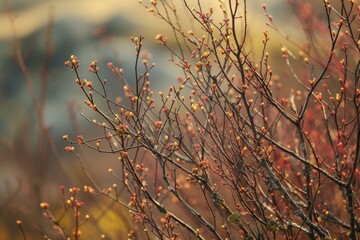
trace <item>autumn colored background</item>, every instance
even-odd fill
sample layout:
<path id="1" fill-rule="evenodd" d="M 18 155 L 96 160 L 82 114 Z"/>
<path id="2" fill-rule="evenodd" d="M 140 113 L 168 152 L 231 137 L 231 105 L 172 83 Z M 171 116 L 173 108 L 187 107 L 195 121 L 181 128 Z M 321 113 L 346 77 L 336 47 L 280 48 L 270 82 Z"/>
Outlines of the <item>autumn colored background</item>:
<path id="1" fill-rule="evenodd" d="M 2 1 L 0 7 L 0 101 L 0 234 L 3 239 L 20 239 L 20 232 L 16 225 L 16 220 L 21 219 L 25 231 L 31 239 L 41 236 L 43 231 L 48 227 L 47 220 L 43 218 L 40 202 L 45 201 L 55 204 L 61 210 L 61 201 L 60 186 L 68 187 L 88 185 L 89 181 L 81 168 L 77 158 L 64 151 L 65 143 L 61 137 L 65 134 L 76 135 L 87 130 L 90 136 L 94 130 L 80 116 L 81 111 L 91 115 L 83 106 L 83 98 L 74 84 L 74 76 L 64 67 L 64 61 L 75 53 L 84 65 L 96 58 L 105 71 L 100 72 L 111 81 L 111 74 L 105 70 L 106 62 L 112 61 L 124 68 L 128 79 L 133 78 L 134 52 L 129 37 L 134 36 L 145 35 L 145 48 L 152 57 L 151 61 L 156 63 L 156 68 L 153 74 L 153 90 L 159 90 L 169 85 L 176 80 L 177 69 L 167 61 L 168 52 L 156 44 L 155 37 L 157 33 L 170 34 L 169 28 L 145 10 L 136 0 L 126 1 L 110 0 L 100 1 L 90 0 L 64 1 L 34 0 L 7 0 L 7 7 Z M 114 239 L 127 233 L 130 225 L 126 211 L 100 196 L 93 197 L 85 196 L 86 209 L 93 221 L 85 224 L 93 224 L 93 234 L 99 235 L 105 233 Z M 304 37 L 294 26 L 300 26 L 286 1 L 258 1 L 251 1 L 251 7 L 256 14 L 251 16 L 250 33 L 255 43 L 266 28 L 265 23 L 266 19 L 261 8 L 263 2 L 268 2 L 268 11 L 275 15 L 279 26 L 288 34 L 300 39 Z M 112 180 L 106 169 L 116 166 L 111 155 L 106 156 L 84 149 L 81 155 L 87 170 L 102 187 L 111 184 Z M 24 76 L 18 66 L 15 55 L 16 40 L 20 43 L 19 47 L 24 58 L 33 92 L 30 91 Z M 39 118 L 31 94 L 39 101 L 44 93 L 42 128 L 46 128 L 46 133 L 40 129 Z M 281 59 L 281 43 L 287 44 L 284 40 L 274 40 L 271 47 L 275 58 Z M 281 72 L 283 62 L 272 62 L 273 68 Z M 13 29 L 11 26 L 9 12 L 14 18 Z M 51 49 L 51 54 L 46 57 L 47 49 Z M 188 14 L 181 14 L 182 18 L 189 18 Z M 272 37 L 282 39 L 277 34 Z"/>

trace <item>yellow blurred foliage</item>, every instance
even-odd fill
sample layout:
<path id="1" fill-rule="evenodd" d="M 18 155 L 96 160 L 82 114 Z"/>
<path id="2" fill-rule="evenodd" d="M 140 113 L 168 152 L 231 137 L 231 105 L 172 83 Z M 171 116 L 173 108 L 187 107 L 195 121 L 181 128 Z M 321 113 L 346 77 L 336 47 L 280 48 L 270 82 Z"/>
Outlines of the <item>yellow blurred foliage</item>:
<path id="1" fill-rule="evenodd" d="M 0 224 L 0 238 L 3 239 L 11 239 L 10 236 L 9 231 L 6 227 L 5 224 L 1 223 Z M 14 224 L 15 226 L 15 223 Z"/>
<path id="2" fill-rule="evenodd" d="M 108 201 L 102 201 L 98 199 L 97 203 L 103 203 L 101 204 L 92 204 L 86 201 L 84 206 L 81 210 L 80 223 L 79 229 L 81 232 L 81 238 L 86 239 L 99 239 L 102 234 L 111 239 L 115 238 L 116 239 L 127 235 L 131 227 L 131 223 L 129 223 L 129 217 L 127 212 Z M 60 222 L 61 226 L 65 229 L 66 234 L 70 235 L 74 230 L 75 222 L 75 218 L 73 213 L 69 211 L 62 219 Z M 63 213 L 63 209 L 58 209 L 54 215 L 57 217 L 61 216 Z M 89 215 L 88 219 L 86 219 L 86 215 Z M 54 230 L 55 232 L 58 230 Z"/>

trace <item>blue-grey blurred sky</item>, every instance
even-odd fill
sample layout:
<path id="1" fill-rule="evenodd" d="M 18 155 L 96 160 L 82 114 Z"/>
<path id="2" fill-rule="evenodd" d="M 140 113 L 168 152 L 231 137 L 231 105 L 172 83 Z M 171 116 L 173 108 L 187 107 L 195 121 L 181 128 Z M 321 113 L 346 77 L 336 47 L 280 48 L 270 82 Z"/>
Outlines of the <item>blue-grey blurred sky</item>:
<path id="1" fill-rule="evenodd" d="M 21 46 L 26 63 L 30 71 L 33 83 L 38 90 L 39 74 L 43 62 L 45 50 L 45 31 L 50 11 L 54 16 L 54 24 L 52 38 L 53 55 L 50 60 L 48 72 L 49 76 L 49 87 L 48 91 L 49 97 L 47 104 L 46 119 L 48 124 L 57 126 L 54 130 L 64 129 L 66 114 L 66 100 L 77 99 L 78 89 L 73 85 L 74 76 L 64 67 L 63 62 L 72 54 L 76 54 L 81 60 L 84 66 L 95 58 L 104 64 L 110 60 L 119 63 L 126 69 L 132 65 L 133 48 L 129 40 L 130 35 L 146 34 L 148 39 L 159 30 L 159 24 L 154 24 L 150 32 L 147 24 L 152 17 L 140 5 L 137 1 L 115 1 L 111 0 L 101 1 L 47 1 L 38 0 L 28 1 L 10 0 L 9 4 L 15 14 L 15 26 L 17 34 L 21 41 Z M 2 11 L 0 17 L 0 25 L 2 29 L 0 33 L 0 42 L 2 46 L 0 52 L 0 69 L 2 73 L 0 77 L 2 106 L 0 116 L 4 120 L 0 127 L 0 132 L 11 135 L 16 129 L 17 122 L 31 112 L 30 100 L 29 95 L 25 87 L 24 80 L 13 58 L 12 39 L 12 33 L 7 15 Z M 155 42 L 149 39 L 147 47 Z M 97 36 L 96 32 L 102 32 L 102 36 Z M 82 69 L 86 72 L 86 66 Z"/>
<path id="2" fill-rule="evenodd" d="M 66 102 L 77 98 L 79 92 L 73 84 L 73 75 L 63 66 L 63 62 L 73 53 L 79 57 L 84 65 L 95 58 L 104 64 L 108 61 L 115 61 L 125 68 L 130 78 L 133 64 L 133 48 L 129 40 L 129 36 L 145 35 L 145 49 L 149 49 L 153 57 L 152 61 L 158 63 L 155 73 L 160 74 L 163 78 L 167 78 L 165 69 L 172 69 L 167 60 L 167 53 L 156 45 L 154 38 L 157 33 L 170 33 L 169 28 L 158 19 L 149 14 L 136 0 L 106 0 L 102 1 L 88 0 L 78 0 L 74 1 L 64 0 L 7 0 L 15 15 L 15 26 L 18 37 L 21 38 L 22 50 L 34 84 L 38 88 L 40 67 L 43 61 L 45 48 L 45 31 L 50 11 L 54 16 L 54 25 L 52 39 L 53 54 L 49 63 L 48 73 L 50 81 L 48 91 L 49 97 L 46 109 L 46 118 L 47 124 L 53 126 L 53 132 L 59 134 L 67 128 L 66 113 Z M 8 18 L 5 12 L 1 10 L 0 19 L 0 42 L 1 46 L 0 51 L 0 86 L 1 94 L 0 99 L 3 103 L 0 109 L 0 116 L 4 123 L 0 125 L 0 132 L 8 136 L 16 133 L 18 121 L 31 112 L 31 108 L 29 95 L 25 87 L 23 78 L 13 58 L 12 43 L 12 34 Z M 265 19 L 261 7 L 262 0 L 249 1 L 253 4 L 252 8 L 257 10 L 250 16 L 252 20 L 250 26 L 255 27 L 264 26 Z M 279 14 L 283 11 L 288 10 L 284 4 L 274 4 L 272 0 L 271 10 L 277 12 L 280 18 L 285 15 Z M 178 14 L 183 20 L 190 15 L 183 13 L 184 9 L 180 8 Z M 207 1 L 207 6 L 217 5 L 216 1 Z M 261 35 L 261 31 L 255 31 L 255 35 Z M 102 33 L 101 37 L 97 36 L 98 32 Z M 172 81 L 170 79 L 158 81 Z"/>

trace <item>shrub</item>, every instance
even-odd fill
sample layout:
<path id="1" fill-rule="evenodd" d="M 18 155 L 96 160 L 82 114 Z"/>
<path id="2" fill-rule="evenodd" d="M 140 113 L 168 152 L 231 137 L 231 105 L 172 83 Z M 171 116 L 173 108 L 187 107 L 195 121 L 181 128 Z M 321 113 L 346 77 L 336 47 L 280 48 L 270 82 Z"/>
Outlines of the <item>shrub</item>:
<path id="1" fill-rule="evenodd" d="M 108 62 L 108 68 L 123 82 L 123 100 L 109 94 L 108 87 L 110 83 L 101 77 L 100 64 L 95 60 L 89 65 L 92 81 L 84 79 L 79 73 L 80 61 L 73 54 L 65 64 L 76 74 L 76 83 L 85 97 L 85 104 L 97 114 L 96 120 L 84 117 L 92 124 L 102 129 L 103 134 L 91 139 L 81 136 L 74 140 L 64 137 L 70 144 L 65 150 L 76 152 L 76 143 L 105 154 L 111 154 L 119 164 L 118 169 L 108 169 L 117 183 L 103 191 L 94 181 L 92 191 L 104 194 L 125 207 L 136 225 L 127 238 L 142 237 L 164 239 L 303 239 L 357 238 L 360 230 L 359 180 L 360 123 L 359 54 L 359 6 L 352 1 L 331 2 L 324 0 L 320 9 L 306 1 L 289 1 L 308 41 L 304 45 L 284 33 L 275 23 L 278 19 L 270 15 L 265 4 L 257 8 L 264 10 L 267 21 L 262 40 L 254 43 L 249 31 L 249 18 L 248 1 L 220 1 L 217 8 L 209 8 L 201 1 L 184 0 L 181 6 L 162 0 L 152 0 L 148 3 L 140 2 L 148 11 L 168 23 L 174 35 L 170 37 L 158 33 L 156 41 L 170 51 L 170 62 L 181 69 L 183 75 L 177 78 L 178 82 L 167 90 L 156 93 L 151 90 L 152 73 L 157 68 L 142 54 L 143 36 L 130 38 L 135 47 L 135 78 L 130 80 L 125 79 L 122 68 Z M 272 34 L 280 34 L 288 46 L 282 45 L 280 55 L 268 50 Z M 178 9 L 185 8 L 192 21 L 192 30 L 180 19 Z M 270 62 L 279 57 L 284 67 L 276 71 L 272 69 Z M 119 197 L 119 184 L 124 186 L 127 200 Z"/>

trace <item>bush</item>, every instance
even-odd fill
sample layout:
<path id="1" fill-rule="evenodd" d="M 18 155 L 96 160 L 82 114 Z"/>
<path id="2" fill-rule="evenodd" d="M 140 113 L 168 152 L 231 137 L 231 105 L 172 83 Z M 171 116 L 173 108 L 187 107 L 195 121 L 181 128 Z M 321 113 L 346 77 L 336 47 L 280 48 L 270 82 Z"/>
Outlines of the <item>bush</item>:
<path id="1" fill-rule="evenodd" d="M 104 190 L 94 181 L 92 187 L 86 187 L 85 191 L 104 194 L 127 209 L 135 224 L 127 238 L 170 239 L 343 239 L 356 239 L 360 232 L 359 173 L 360 130 L 359 47 L 359 6 L 352 1 L 332 2 L 325 0 L 319 8 L 305 1 L 289 1 L 308 41 L 304 45 L 284 33 L 274 22 L 281 21 L 270 15 L 265 4 L 261 5 L 267 19 L 262 41 L 254 43 L 249 31 L 248 1 L 219 1 L 218 7 L 212 8 L 200 1 L 184 0 L 181 6 L 161 0 L 152 0 L 148 3 L 140 2 L 148 11 L 166 22 L 174 34 L 171 38 L 159 33 L 155 40 L 170 51 L 170 61 L 184 73 L 170 89 L 157 93 L 151 91 L 152 73 L 156 68 L 142 53 L 143 36 L 131 38 L 136 54 L 134 80 L 126 80 L 122 69 L 111 62 L 106 65 L 122 82 L 124 96 L 122 100 L 109 94 L 107 81 L 101 77 L 99 63 L 93 60 L 88 69 L 95 81 L 86 80 L 79 74 L 80 62 L 73 54 L 65 64 L 76 74 L 76 83 L 85 97 L 85 104 L 96 113 L 97 119 L 84 118 L 101 129 L 103 134 L 91 139 L 81 136 L 74 140 L 64 135 L 70 144 L 65 150 L 75 153 L 77 144 L 105 154 L 111 154 L 119 164 L 118 169 L 109 169 L 116 182 Z M 288 46 L 282 45 L 280 55 L 268 50 L 272 34 L 280 34 Z M 192 31 L 178 15 L 178 9 L 185 8 L 192 21 Z M 276 71 L 272 69 L 270 63 L 279 57 L 284 67 Z M 74 198 L 69 202 L 76 214 L 80 206 Z M 120 198 L 119 184 L 128 196 Z M 77 223 L 74 232 L 75 239 L 79 238 Z"/>

